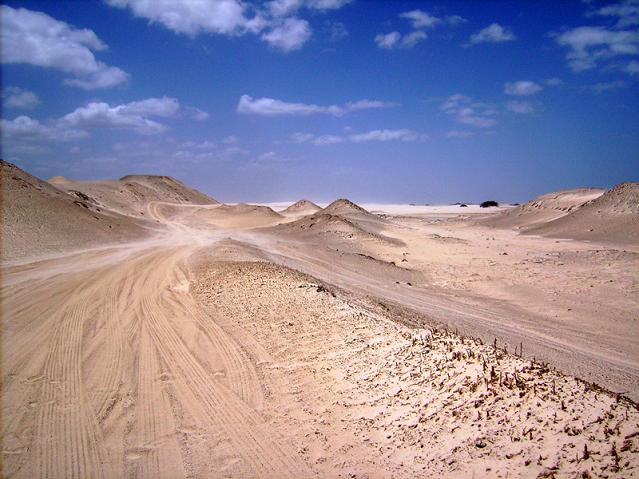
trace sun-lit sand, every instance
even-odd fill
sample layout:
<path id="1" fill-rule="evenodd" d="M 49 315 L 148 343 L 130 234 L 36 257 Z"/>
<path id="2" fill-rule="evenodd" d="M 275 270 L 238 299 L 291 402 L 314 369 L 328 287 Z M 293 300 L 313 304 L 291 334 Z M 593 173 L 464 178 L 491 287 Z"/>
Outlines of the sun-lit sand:
<path id="1" fill-rule="evenodd" d="M 639 410 L 639 184 L 628 183 L 608 191 L 585 189 L 548 194 L 520 206 L 400 205 L 356 204 L 344 198 L 327 203 L 223 204 L 171 178 L 137 175 L 111 181 L 83 182 L 55 176 L 47 183 L 3 161 L 1 165 L 2 460 L 3 477 L 633 477 L 639 474 Z"/>

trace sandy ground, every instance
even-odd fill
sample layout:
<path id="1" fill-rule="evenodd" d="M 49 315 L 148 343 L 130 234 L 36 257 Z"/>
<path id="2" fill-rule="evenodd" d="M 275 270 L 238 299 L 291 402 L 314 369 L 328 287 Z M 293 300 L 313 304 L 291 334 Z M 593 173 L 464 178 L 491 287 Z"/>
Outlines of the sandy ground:
<path id="1" fill-rule="evenodd" d="M 483 212 L 447 218 L 449 207 L 404 214 L 395 206 L 376 216 L 344 200 L 305 217 L 285 217 L 264 206 L 175 204 L 169 201 L 151 201 L 141 215 L 157 228 L 147 239 L 112 245 L 3 259 L 0 295 L 2 307 L 2 466 L 3 477 L 635 477 L 639 475 L 639 412 L 633 400 L 639 399 L 639 251 L 633 246 L 539 237 L 481 223 Z"/>

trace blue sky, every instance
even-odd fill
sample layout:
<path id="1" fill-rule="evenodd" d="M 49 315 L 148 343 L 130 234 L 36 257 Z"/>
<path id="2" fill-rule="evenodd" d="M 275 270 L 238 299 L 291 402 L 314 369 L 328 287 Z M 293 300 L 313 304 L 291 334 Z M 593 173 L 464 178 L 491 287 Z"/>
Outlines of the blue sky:
<path id="1" fill-rule="evenodd" d="M 224 201 L 331 200 L 342 195 L 358 201 L 436 203 L 485 200 L 522 201 L 547 191 L 582 186 L 609 187 L 623 181 L 639 181 L 639 0 L 600 2 L 469 1 L 414 2 L 358 0 L 277 0 L 270 2 L 160 0 L 50 1 L 5 1 L 2 10 L 2 157 L 45 179 L 56 174 L 78 179 L 116 178 L 131 173 L 170 174 Z"/>

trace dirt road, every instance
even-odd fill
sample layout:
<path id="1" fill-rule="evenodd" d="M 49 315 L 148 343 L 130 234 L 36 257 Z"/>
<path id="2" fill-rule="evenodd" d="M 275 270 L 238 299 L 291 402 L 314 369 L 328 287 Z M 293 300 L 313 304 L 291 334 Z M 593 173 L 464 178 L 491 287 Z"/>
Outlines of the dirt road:
<path id="1" fill-rule="evenodd" d="M 413 292 L 388 294 L 388 288 L 375 280 L 360 278 L 352 271 L 337 271 L 305 252 L 295 251 L 290 243 L 279 243 L 256 233 L 194 229 L 179 220 L 184 213 L 169 218 L 157 204 L 151 204 L 148 213 L 169 228 L 161 237 L 127 245 L 82 251 L 60 257 L 9 265 L 2 268 L 2 402 L 3 472 L 6 477 L 201 477 L 230 475 L 236 477 L 312 477 L 323 469 L 312 467 L 296 445 L 306 437 L 277 414 L 287 399 L 264 380 L 265 349 L 278 342 L 265 336 L 261 343 L 241 328 L 233 328 L 223 309 L 207 307 L 193 295 L 191 260 L 204 250 L 223 256 L 230 239 L 271 258 L 345 286 L 356 285 L 361 290 L 415 307 L 429 314 L 440 314 L 466 325 L 483 324 L 493 333 L 526 337 L 529 342 L 551 340 L 521 326 L 512 333 L 513 323 L 495 317 L 487 310 L 467 308 Z M 593 356 L 588 359 L 637 385 L 637 364 L 607 363 Z M 369 464 L 367 475 L 373 475 L 384 449 L 367 445 L 359 453 Z M 236 315 L 255 305 L 242 294 L 235 299 Z M 402 457 L 393 457 L 393 469 L 408 474 Z M 278 383 L 287 384 L 286 367 L 278 370 Z M 333 468 L 322 473 L 339 472 L 340 463 L 331 463 Z M 329 406 L 329 400 L 317 406 L 319 412 Z M 553 348 L 572 346 L 551 341 Z M 358 312 L 358 328 L 366 328 Z M 388 345 L 400 340 L 387 335 Z M 316 376 L 314 365 L 305 377 Z M 340 375 L 331 380 L 346 384 Z M 286 351 L 289 346 L 280 344 L 278 351 Z M 327 342 L 319 336 L 313 344 Z M 292 325 L 297 318 L 283 318 Z M 576 346 L 570 354 L 581 354 Z M 335 325 L 344 329 L 350 323 Z"/>

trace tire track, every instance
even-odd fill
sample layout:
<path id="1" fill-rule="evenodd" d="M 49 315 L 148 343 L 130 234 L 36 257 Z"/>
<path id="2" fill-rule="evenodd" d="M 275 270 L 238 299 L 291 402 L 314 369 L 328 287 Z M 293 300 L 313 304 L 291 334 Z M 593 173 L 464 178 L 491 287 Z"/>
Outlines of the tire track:
<path id="1" fill-rule="evenodd" d="M 83 323 L 87 313 L 87 302 L 80 298 L 61 313 L 52 346 L 44 365 L 44 383 L 41 400 L 41 407 L 36 426 L 38 445 L 38 476 L 44 478 L 57 477 L 98 478 L 109 477 L 107 452 L 101 447 L 102 442 L 94 417 L 87 412 L 87 401 L 83 389 L 81 356 Z"/>
<path id="2" fill-rule="evenodd" d="M 211 425 L 221 427 L 234 444 L 236 450 L 250 467 L 254 476 L 269 477 L 297 477 L 310 475 L 303 463 L 296 459 L 296 454 L 287 450 L 276 442 L 272 431 L 268 431 L 262 427 L 261 418 L 249 407 L 243 401 L 239 401 L 235 393 L 221 384 L 208 374 L 193 356 L 171 325 L 163 311 L 161 297 L 152 302 L 150 297 L 143 297 L 141 303 L 143 316 L 147 319 L 149 330 L 159 353 L 172 372 L 176 382 L 181 384 L 177 391 L 186 390 L 195 400 L 194 404 L 186 398 L 185 404 L 191 403 L 197 408 L 191 413 L 205 420 Z"/>

